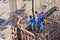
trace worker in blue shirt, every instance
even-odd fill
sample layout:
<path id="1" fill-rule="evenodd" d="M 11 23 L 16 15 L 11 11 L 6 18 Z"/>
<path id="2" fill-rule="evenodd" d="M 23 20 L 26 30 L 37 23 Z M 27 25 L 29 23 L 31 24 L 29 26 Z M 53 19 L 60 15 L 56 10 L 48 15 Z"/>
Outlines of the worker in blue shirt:
<path id="1" fill-rule="evenodd" d="M 35 11 L 35 26 L 36 32 L 39 32 L 40 28 L 41 21 L 39 17 L 40 13 L 40 10 L 39 12 Z"/>
<path id="2" fill-rule="evenodd" d="M 35 29 L 36 27 L 36 32 L 39 32 L 40 28 L 41 21 L 38 17 L 34 18 L 36 19 L 35 22 L 35 27 L 36 25 Z"/>
<path id="3" fill-rule="evenodd" d="M 29 21 L 32 26 L 32 32 L 34 30 L 34 26 L 35 22 L 34 16 L 33 18 L 30 14 L 30 20 Z"/>
<path id="4" fill-rule="evenodd" d="M 42 12 L 41 11 L 40 18 L 41 22 L 43 22 L 45 17 L 44 13 Z"/>
<path id="5" fill-rule="evenodd" d="M 44 31 L 46 29 L 45 24 L 46 23 L 42 23 L 40 28 L 40 32 Z"/>

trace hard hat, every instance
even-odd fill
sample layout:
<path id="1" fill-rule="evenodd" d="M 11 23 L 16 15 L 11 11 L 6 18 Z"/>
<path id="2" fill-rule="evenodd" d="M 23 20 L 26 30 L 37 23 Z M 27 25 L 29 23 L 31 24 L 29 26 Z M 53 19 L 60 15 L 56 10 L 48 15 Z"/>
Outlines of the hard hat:
<path id="1" fill-rule="evenodd" d="M 42 12 L 40 11 L 37 13 L 40 14 Z"/>

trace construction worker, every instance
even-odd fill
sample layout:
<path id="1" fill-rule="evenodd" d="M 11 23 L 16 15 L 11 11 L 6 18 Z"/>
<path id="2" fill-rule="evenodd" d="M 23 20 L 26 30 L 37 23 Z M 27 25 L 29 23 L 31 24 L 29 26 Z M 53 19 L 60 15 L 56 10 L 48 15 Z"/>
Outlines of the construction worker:
<path id="1" fill-rule="evenodd" d="M 29 21 L 32 26 L 32 32 L 34 30 L 34 26 L 35 22 L 34 17 L 33 18 L 30 14 L 30 20 Z"/>
<path id="2" fill-rule="evenodd" d="M 44 13 L 42 12 L 41 11 L 40 18 L 41 22 L 43 22 L 45 17 Z"/>
<path id="3" fill-rule="evenodd" d="M 46 23 L 42 23 L 40 28 L 40 32 L 44 31 L 46 29 L 45 24 Z"/>
<path id="4" fill-rule="evenodd" d="M 38 17 L 35 24 L 36 28 L 36 32 L 39 32 L 40 28 L 40 26 L 41 22 L 39 18 Z"/>
<path id="5" fill-rule="evenodd" d="M 36 13 L 35 20 L 35 24 L 36 28 L 35 26 L 36 32 L 39 32 L 40 28 L 41 20 L 40 21 L 38 14 L 39 16 L 39 14 L 35 12 Z"/>
<path id="6" fill-rule="evenodd" d="M 19 18 L 18 16 L 17 25 L 18 25 L 17 30 L 20 31 L 21 31 L 21 28 L 22 18 Z"/>
<path id="7" fill-rule="evenodd" d="M 21 21 L 27 18 L 24 17 L 24 18 L 18 16 L 17 24 L 19 25 L 23 22 Z"/>

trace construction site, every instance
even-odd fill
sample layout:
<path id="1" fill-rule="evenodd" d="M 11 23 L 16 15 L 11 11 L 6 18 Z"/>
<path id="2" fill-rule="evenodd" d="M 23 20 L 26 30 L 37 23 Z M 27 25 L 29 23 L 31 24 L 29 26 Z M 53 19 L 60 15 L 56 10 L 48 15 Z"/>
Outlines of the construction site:
<path id="1" fill-rule="evenodd" d="M 60 40 L 60 0 L 0 0 L 0 40 Z M 38 19 L 38 23 L 37 21 Z M 41 21 L 42 20 L 44 21 Z"/>

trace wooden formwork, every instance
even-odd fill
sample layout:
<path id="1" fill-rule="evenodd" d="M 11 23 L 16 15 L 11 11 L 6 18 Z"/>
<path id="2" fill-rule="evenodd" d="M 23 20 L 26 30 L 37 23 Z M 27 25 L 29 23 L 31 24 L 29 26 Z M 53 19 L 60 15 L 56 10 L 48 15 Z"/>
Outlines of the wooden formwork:
<path id="1" fill-rule="evenodd" d="M 21 31 L 17 33 L 17 39 L 20 40 L 45 40 L 43 39 L 47 40 L 45 38 L 47 37 L 41 37 L 40 33 L 37 33 L 35 36 L 35 34 L 31 32 L 26 30 L 26 29 L 21 28 Z M 18 35 L 18 33 L 19 33 L 19 34 Z M 38 35 L 37 36 L 37 34 L 38 34 Z M 43 34 L 42 33 L 42 35 L 43 35 Z M 20 36 L 19 37 L 19 35 L 20 35 Z M 22 39 L 20 39 L 20 38 L 21 38 Z"/>
<path id="2" fill-rule="evenodd" d="M 21 40 L 35 40 L 35 35 L 32 33 L 24 29 L 22 29 L 20 33 L 21 33 Z"/>
<path id="3" fill-rule="evenodd" d="M 20 34 L 21 32 L 21 40 L 46 40 L 47 39 L 46 35 L 47 37 L 48 33 L 43 33 L 45 34 L 41 33 L 37 33 L 33 34 L 35 33 L 28 31 L 27 30 L 22 28 Z"/>
<path id="4" fill-rule="evenodd" d="M 12 39 L 14 40 L 18 40 L 17 35 L 17 29 L 15 27 L 11 27 L 12 33 L 11 32 L 12 36 Z"/>

